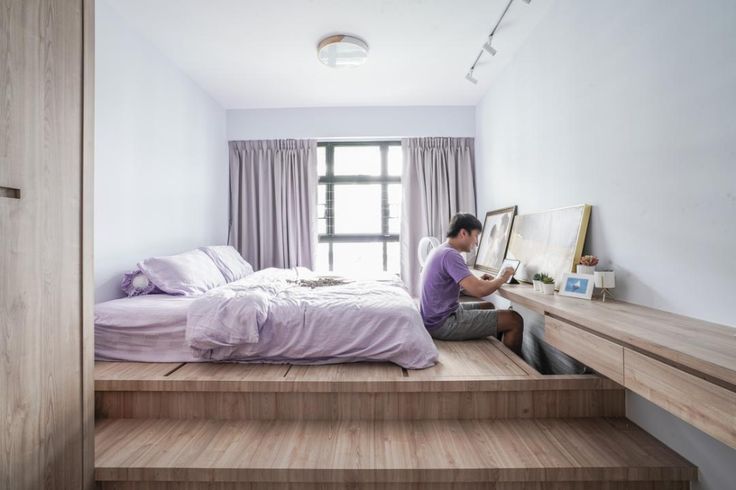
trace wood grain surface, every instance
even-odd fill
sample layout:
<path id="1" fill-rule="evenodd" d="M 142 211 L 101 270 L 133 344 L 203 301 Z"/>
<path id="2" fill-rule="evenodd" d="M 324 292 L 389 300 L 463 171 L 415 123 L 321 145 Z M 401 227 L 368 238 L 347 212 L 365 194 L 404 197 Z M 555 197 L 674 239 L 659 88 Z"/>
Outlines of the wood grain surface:
<path id="1" fill-rule="evenodd" d="M 640 395 L 733 448 L 736 448 L 736 393 L 635 352 L 626 349 L 624 355 L 625 377 L 625 386 Z"/>
<path id="2" fill-rule="evenodd" d="M 89 488 L 92 483 L 92 399 L 91 324 L 83 325 L 91 318 L 89 289 L 83 301 L 84 287 L 89 287 L 91 248 L 83 246 L 83 157 L 84 29 L 93 27 L 84 21 L 84 0 L 4 0 L 0 1 L 0 179 L 0 186 L 18 189 L 18 199 L 0 196 L 0 383 L 0 488 L 24 489 Z"/>
<path id="3" fill-rule="evenodd" d="M 614 342 L 641 353 L 654 356 L 661 361 L 736 392 L 736 334 L 734 328 L 625 302 L 596 300 L 590 301 L 556 295 L 545 295 L 534 292 L 531 286 L 525 284 L 513 285 L 504 285 L 497 294 L 543 315 L 549 315 L 577 324 Z"/>
<path id="4" fill-rule="evenodd" d="M 562 351 L 618 383 L 624 385 L 624 358 L 623 354 L 624 348 L 620 345 L 559 320 L 549 317 L 545 317 L 545 325 L 544 340 L 554 347 Z"/>
<path id="5" fill-rule="evenodd" d="M 97 480 L 102 481 L 159 481 L 335 482 L 470 482 L 687 480 L 696 477 L 695 468 L 678 455 L 657 442 L 654 438 L 624 419 L 563 419 L 484 421 L 243 421 L 239 422 L 135 419 L 99 421 L 97 429 Z"/>

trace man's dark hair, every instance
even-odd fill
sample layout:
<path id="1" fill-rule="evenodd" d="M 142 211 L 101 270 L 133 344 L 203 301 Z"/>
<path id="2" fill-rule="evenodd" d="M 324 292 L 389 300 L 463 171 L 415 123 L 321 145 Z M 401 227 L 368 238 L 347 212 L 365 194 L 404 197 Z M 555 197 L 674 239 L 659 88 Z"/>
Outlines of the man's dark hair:
<path id="1" fill-rule="evenodd" d="M 474 215 L 467 213 L 458 213 L 451 219 L 447 236 L 447 238 L 456 238 L 462 229 L 466 230 L 470 235 L 473 230 L 482 230 L 482 224 Z"/>

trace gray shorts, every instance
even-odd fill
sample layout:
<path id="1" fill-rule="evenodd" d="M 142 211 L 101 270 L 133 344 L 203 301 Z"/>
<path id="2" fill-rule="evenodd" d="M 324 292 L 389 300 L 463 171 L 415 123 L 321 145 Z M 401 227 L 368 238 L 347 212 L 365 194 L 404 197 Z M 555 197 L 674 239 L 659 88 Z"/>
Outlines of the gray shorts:
<path id="1" fill-rule="evenodd" d="M 497 310 L 491 309 L 476 309 L 465 307 L 461 303 L 457 310 L 447 318 L 441 326 L 429 331 L 430 335 L 434 338 L 440 340 L 448 340 L 453 341 L 479 339 L 497 335 Z"/>

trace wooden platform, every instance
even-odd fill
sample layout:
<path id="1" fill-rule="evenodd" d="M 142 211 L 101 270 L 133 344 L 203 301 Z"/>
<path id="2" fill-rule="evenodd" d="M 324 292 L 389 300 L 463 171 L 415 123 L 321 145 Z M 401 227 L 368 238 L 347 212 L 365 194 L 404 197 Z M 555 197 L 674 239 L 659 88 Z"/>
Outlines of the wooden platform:
<path id="1" fill-rule="evenodd" d="M 310 366 L 204 363 L 174 364 L 122 363 L 98 362 L 96 366 L 96 413 L 98 418 L 200 418 L 221 420 L 274 419 L 456 419 L 624 416 L 624 389 L 611 381 L 595 376 L 542 376 L 495 339 L 467 342 L 437 342 L 441 360 L 436 366 L 423 370 L 405 370 L 396 365 L 363 363 Z"/>
<path id="2" fill-rule="evenodd" d="M 281 364 L 197 363 L 163 363 L 95 362 L 95 388 L 97 392 L 120 391 L 243 391 L 298 392 L 415 391 L 432 391 L 439 387 L 446 391 L 465 391 L 472 389 L 514 390 L 520 387 L 526 390 L 553 389 L 620 389 L 620 386 L 605 379 L 592 376 L 563 375 L 557 376 L 542 375 L 495 339 L 460 342 L 436 342 L 440 355 L 438 365 L 422 370 L 407 370 L 391 363 L 357 363 L 305 366 Z"/>
<path id="3" fill-rule="evenodd" d="M 339 489 L 503 489 L 508 490 L 617 489 L 687 489 L 697 469 L 624 418 L 624 390 L 620 385 L 599 376 L 542 376 L 495 339 L 468 342 L 438 342 L 440 364 L 422 371 L 405 370 L 393 364 L 344 364 L 317 366 L 193 363 L 158 364 L 97 362 L 96 369 L 96 476 L 101 490 L 184 490 Z"/>

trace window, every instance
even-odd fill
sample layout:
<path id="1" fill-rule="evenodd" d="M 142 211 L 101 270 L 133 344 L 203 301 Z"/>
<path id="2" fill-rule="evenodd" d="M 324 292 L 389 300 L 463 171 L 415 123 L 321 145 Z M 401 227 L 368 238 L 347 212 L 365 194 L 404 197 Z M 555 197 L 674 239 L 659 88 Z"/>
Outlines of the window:
<path id="1" fill-rule="evenodd" d="M 326 142 L 318 144 L 318 228 L 319 240 L 316 269 L 324 271 L 335 271 L 344 273 L 369 272 L 378 270 L 399 273 L 399 240 L 401 205 L 401 182 L 402 158 L 400 142 L 396 141 L 381 142 Z"/>

